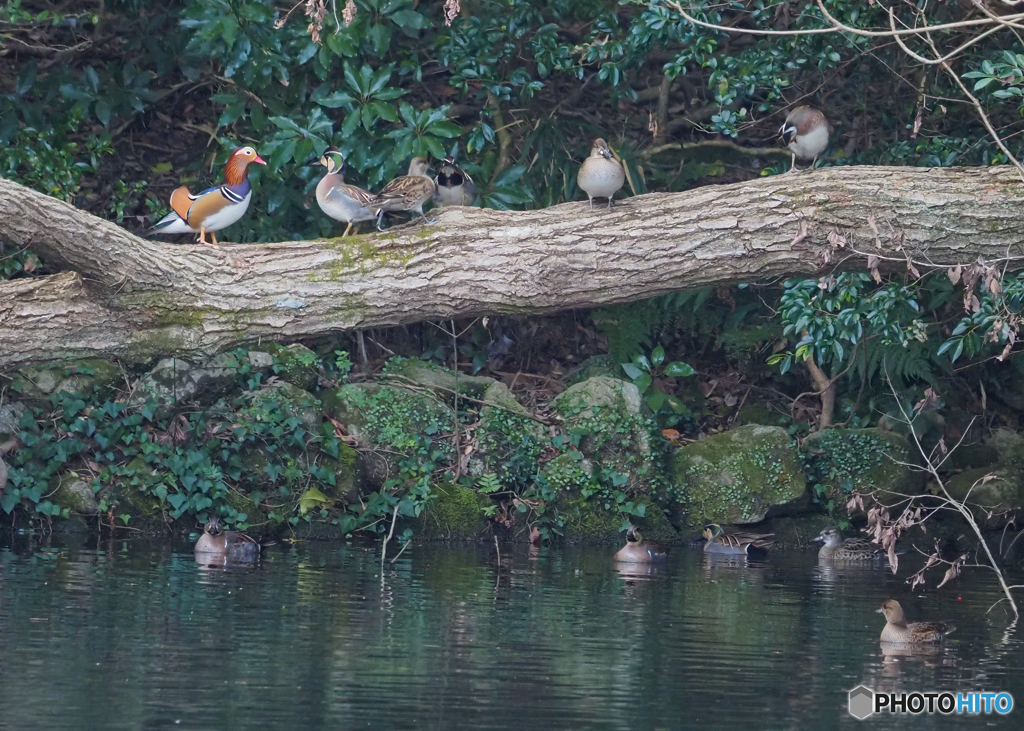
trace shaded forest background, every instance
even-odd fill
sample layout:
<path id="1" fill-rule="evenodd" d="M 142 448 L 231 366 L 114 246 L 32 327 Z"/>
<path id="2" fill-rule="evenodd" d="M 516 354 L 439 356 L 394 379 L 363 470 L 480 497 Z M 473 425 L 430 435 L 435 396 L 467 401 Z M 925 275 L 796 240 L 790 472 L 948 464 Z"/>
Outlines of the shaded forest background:
<path id="1" fill-rule="evenodd" d="M 835 129 L 822 165 L 977 166 L 1008 164 L 1021 153 L 1024 48 L 1017 23 L 971 24 L 1007 15 L 1012 7 L 978 2 L 719 2 L 471 1 L 357 0 L 353 3 L 246 0 L 8 2 L 0 9 L 0 174 L 138 232 L 165 213 L 170 192 L 184 182 L 194 190 L 217 182 L 230 151 L 251 143 L 269 164 L 252 169 L 253 202 L 245 218 L 226 232 L 227 241 L 266 242 L 336 236 L 341 230 L 317 208 L 313 192 L 319 173 L 308 164 L 333 144 L 347 156 L 350 181 L 375 190 L 406 168 L 410 157 L 454 154 L 479 185 L 481 207 L 528 210 L 580 198 L 575 171 L 597 135 L 609 141 L 628 171 L 624 195 L 691 189 L 786 172 L 790 153 L 778 146 L 777 131 L 788 110 L 802 103 L 822 109 Z M 922 273 L 909 261 L 906 274 L 884 278 L 878 270 L 696 290 L 630 304 L 541 318 L 498 317 L 375 330 L 307 343 L 322 386 L 347 375 L 349 355 L 359 378 L 375 372 L 392 356 L 412 356 L 504 380 L 522 400 L 540 409 L 581 369 L 595 364 L 639 386 L 668 442 L 696 440 L 741 423 L 771 421 L 798 437 L 832 423 L 864 428 L 894 417 L 899 404 L 934 414 L 920 430 L 932 441 L 980 440 L 997 426 L 1020 427 L 1024 366 L 1014 354 L 1024 283 L 992 263 L 965 261 Z M 945 52 L 965 46 L 946 64 L 923 64 L 885 32 L 891 12 L 902 27 L 967 22 L 930 38 Z M 15 248 L 0 235 L 0 277 L 11 280 L 55 271 L 28 247 Z M 851 27 L 878 29 L 878 37 L 839 32 L 764 36 L 741 31 L 806 31 L 834 27 L 823 11 Z M 928 54 L 929 38 L 908 35 L 905 45 Z M 735 32 L 698 25 L 682 17 L 680 7 L 697 19 Z M 458 11 L 446 26 L 444 10 Z"/>

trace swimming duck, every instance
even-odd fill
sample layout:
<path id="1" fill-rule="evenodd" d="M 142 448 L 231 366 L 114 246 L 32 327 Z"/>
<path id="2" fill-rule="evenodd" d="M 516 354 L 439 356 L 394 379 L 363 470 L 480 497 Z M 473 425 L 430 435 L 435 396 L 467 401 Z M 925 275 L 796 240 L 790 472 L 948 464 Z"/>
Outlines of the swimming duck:
<path id="1" fill-rule="evenodd" d="M 579 187 L 587 193 L 592 210 L 594 197 L 607 198 L 608 202 L 607 207 L 611 207 L 614 194 L 623 186 L 625 179 L 625 174 L 621 163 L 615 159 L 607 143 L 602 138 L 597 138 L 594 142 L 589 156 L 583 161 L 578 172 L 577 181 Z"/>
<path id="2" fill-rule="evenodd" d="M 247 177 L 248 168 L 252 164 L 266 164 L 253 147 L 247 146 L 235 150 L 225 164 L 224 185 L 209 188 L 197 194 L 192 194 L 185 185 L 180 187 L 171 193 L 170 204 L 172 211 L 147 231 L 147 235 L 160 234 L 199 233 L 198 242 L 209 245 L 205 233 L 210 232 L 213 246 L 218 244 L 215 233 L 237 222 L 246 212 L 251 199 L 251 186 Z"/>
<path id="3" fill-rule="evenodd" d="M 829 139 L 829 124 L 824 115 L 818 110 L 808 106 L 798 106 L 789 113 L 780 129 L 779 133 L 784 145 L 788 147 L 792 153 L 791 172 L 796 168 L 796 158 L 812 160 L 811 167 L 813 168 L 817 158 L 828 147 Z"/>
<path id="4" fill-rule="evenodd" d="M 812 542 L 823 542 L 823 546 L 819 550 L 818 555 L 819 559 L 834 560 L 876 560 L 885 556 L 885 551 L 880 545 L 861 538 L 849 538 L 844 540 L 839 529 L 833 525 L 822 530 L 818 537 L 811 539 Z"/>
<path id="5" fill-rule="evenodd" d="M 213 515 L 204 526 L 204 532 L 195 545 L 194 552 L 197 559 L 209 557 L 221 557 L 240 562 L 255 562 L 260 555 L 260 546 L 257 541 L 244 533 L 235 531 L 229 531 L 221 529 L 221 520 L 219 516 Z"/>
<path id="6" fill-rule="evenodd" d="M 740 531 L 725 533 L 720 525 L 711 523 L 706 525 L 702 533 L 706 541 L 704 548 L 704 552 L 737 555 L 750 553 L 750 549 L 757 551 L 766 551 L 775 543 L 773 534 L 757 534 Z"/>
<path id="7" fill-rule="evenodd" d="M 434 199 L 439 207 L 450 206 L 471 206 L 477 197 L 477 188 L 471 177 L 455 164 L 454 157 L 448 156 L 443 161 L 438 174 L 434 179 L 435 187 Z"/>
<path id="8" fill-rule="evenodd" d="M 363 221 L 374 220 L 377 214 L 372 205 L 374 200 L 373 194 L 357 186 L 345 183 L 344 178 L 346 164 L 342 153 L 335 148 L 328 148 L 316 163 L 327 168 L 327 172 L 319 182 L 316 189 L 316 199 L 322 210 L 333 219 L 347 222 L 348 226 L 342 236 L 347 236 L 355 223 Z"/>
<path id="9" fill-rule="evenodd" d="M 665 560 L 667 554 L 660 546 L 644 541 L 642 536 L 635 526 L 631 525 L 626 533 L 626 545 L 616 553 L 614 557 L 617 562 L 634 563 L 651 563 Z"/>
<path id="10" fill-rule="evenodd" d="M 955 626 L 948 622 L 907 622 L 902 608 L 898 601 L 890 599 L 885 601 L 876 612 L 884 615 L 886 619 L 886 624 L 881 633 L 880 642 L 904 644 L 933 644 L 942 642 L 944 637 L 955 631 Z"/>
<path id="11" fill-rule="evenodd" d="M 372 204 L 377 211 L 378 231 L 385 211 L 414 211 L 426 220 L 422 207 L 433 198 L 435 191 L 434 179 L 427 175 L 429 167 L 427 159 L 417 156 L 410 163 L 407 175 L 398 177 L 389 182 L 375 197 Z"/>

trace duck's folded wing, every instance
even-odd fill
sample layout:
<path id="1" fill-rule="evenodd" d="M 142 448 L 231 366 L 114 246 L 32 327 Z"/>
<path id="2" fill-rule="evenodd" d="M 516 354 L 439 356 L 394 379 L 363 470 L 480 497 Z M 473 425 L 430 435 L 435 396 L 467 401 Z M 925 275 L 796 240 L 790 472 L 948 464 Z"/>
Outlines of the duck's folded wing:
<path id="1" fill-rule="evenodd" d="M 191 204 L 187 210 L 185 218 L 191 227 L 198 228 L 207 220 L 217 213 L 230 206 L 238 203 L 238 201 L 231 200 L 220 187 L 214 187 L 206 190 L 196 195 L 190 195 Z M 172 206 L 174 206 L 173 194 L 172 196 Z"/>

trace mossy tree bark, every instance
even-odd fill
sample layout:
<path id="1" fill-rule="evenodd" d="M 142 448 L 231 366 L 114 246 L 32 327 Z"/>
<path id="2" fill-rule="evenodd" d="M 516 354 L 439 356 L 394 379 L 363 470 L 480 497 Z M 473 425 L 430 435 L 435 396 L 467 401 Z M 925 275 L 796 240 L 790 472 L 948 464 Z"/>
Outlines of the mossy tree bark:
<path id="1" fill-rule="evenodd" d="M 965 169 L 880 168 L 867 166 L 823 169 L 673 194 L 647 194 L 591 211 L 583 201 L 527 212 L 447 208 L 436 224 L 403 226 L 378 234 L 326 240 L 213 247 L 148 241 L 61 202 L 0 178 L 0 241 L 12 247 L 30 247 L 63 271 L 44 278 L 0 282 L 0 369 L 9 370 L 29 363 L 105 357 L 142 361 L 165 355 L 203 357 L 235 345 L 260 340 L 291 340 L 353 329 L 485 314 L 536 314 L 629 301 L 700 286 L 819 275 L 840 267 L 865 267 L 868 253 L 879 257 L 882 271 L 905 269 L 908 257 L 920 268 L 1010 257 L 1009 269 L 1021 269 L 1024 239 L 1024 187 L 1013 168 Z"/>

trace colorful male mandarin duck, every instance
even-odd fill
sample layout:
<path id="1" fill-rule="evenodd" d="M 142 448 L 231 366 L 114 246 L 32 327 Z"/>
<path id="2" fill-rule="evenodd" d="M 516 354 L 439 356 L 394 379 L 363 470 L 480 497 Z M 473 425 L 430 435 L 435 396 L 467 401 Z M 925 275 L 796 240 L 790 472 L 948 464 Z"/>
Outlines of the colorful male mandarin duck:
<path id="1" fill-rule="evenodd" d="M 378 231 L 385 211 L 414 211 L 426 220 L 422 207 L 433 198 L 435 191 L 435 182 L 427 173 L 429 169 L 428 161 L 422 157 L 415 157 L 410 163 L 407 175 L 397 177 L 388 183 L 374 199 L 374 205 L 377 209 Z"/>
<path id="2" fill-rule="evenodd" d="M 791 171 L 796 168 L 796 159 L 811 160 L 811 168 L 815 164 L 817 157 L 827 149 L 829 141 L 829 123 L 821 112 L 809 106 L 799 106 L 789 113 L 779 131 L 783 144 L 789 148 L 792 154 Z"/>
<path id="3" fill-rule="evenodd" d="M 587 193 L 592 210 L 594 198 L 608 198 L 607 208 L 611 207 L 614 194 L 622 187 L 625 181 L 625 174 L 621 163 L 615 159 L 607 143 L 603 139 L 599 138 L 594 141 L 590 155 L 581 165 L 577 177 L 577 183 L 582 190 Z"/>
<path id="4" fill-rule="evenodd" d="M 886 619 L 886 624 L 880 635 L 880 641 L 884 643 L 905 644 L 934 644 L 941 643 L 945 637 L 955 631 L 956 627 L 948 622 L 907 622 L 902 608 L 897 600 L 886 600 L 876 612 L 884 615 Z"/>
<path id="5" fill-rule="evenodd" d="M 197 560 L 208 558 L 225 558 L 230 561 L 247 562 L 255 562 L 260 555 L 260 545 L 256 540 L 244 533 L 235 531 L 222 530 L 219 516 L 213 515 L 204 526 L 204 532 L 195 545 L 194 552 Z"/>
<path id="6" fill-rule="evenodd" d="M 635 526 L 631 525 L 626 534 L 626 545 L 615 554 L 615 561 L 625 563 L 646 563 L 659 562 L 665 560 L 667 554 L 659 545 L 644 541 L 642 536 Z"/>
<path id="7" fill-rule="evenodd" d="M 886 550 L 880 545 L 862 538 L 848 538 L 844 540 L 839 529 L 833 525 L 822 530 L 818 537 L 811 539 L 811 542 L 822 542 L 823 544 L 818 553 L 818 558 L 824 560 L 861 561 L 877 560 L 886 556 Z"/>
<path id="8" fill-rule="evenodd" d="M 443 161 L 438 174 L 434 179 L 436 191 L 434 195 L 434 200 L 438 207 L 453 206 L 471 206 L 477 197 L 477 188 L 471 177 L 456 165 L 454 157 L 448 156 Z"/>
<path id="9" fill-rule="evenodd" d="M 316 163 L 327 168 L 327 172 L 317 185 L 316 192 L 317 201 L 322 210 L 333 219 L 347 222 L 348 226 L 342 236 L 347 236 L 355 224 L 364 221 L 373 220 L 378 216 L 373 204 L 375 195 L 357 186 L 345 183 L 344 176 L 346 165 L 342 152 L 330 147 Z"/>
<path id="10" fill-rule="evenodd" d="M 717 524 L 707 524 L 702 533 L 705 539 L 704 552 L 732 555 L 750 554 L 752 550 L 765 552 L 775 543 L 773 534 L 756 534 L 743 531 L 724 532 L 721 526 Z"/>
<path id="11" fill-rule="evenodd" d="M 171 212 L 149 230 L 147 234 L 199 233 L 198 242 L 209 244 L 205 233 L 210 232 L 213 246 L 218 243 L 214 234 L 238 221 L 245 214 L 251 199 L 251 187 L 246 174 L 251 163 L 266 164 L 253 147 L 245 146 L 234 151 L 225 166 L 225 181 L 223 185 L 209 188 L 197 194 L 192 194 L 185 185 L 172 192 L 170 199 Z"/>

